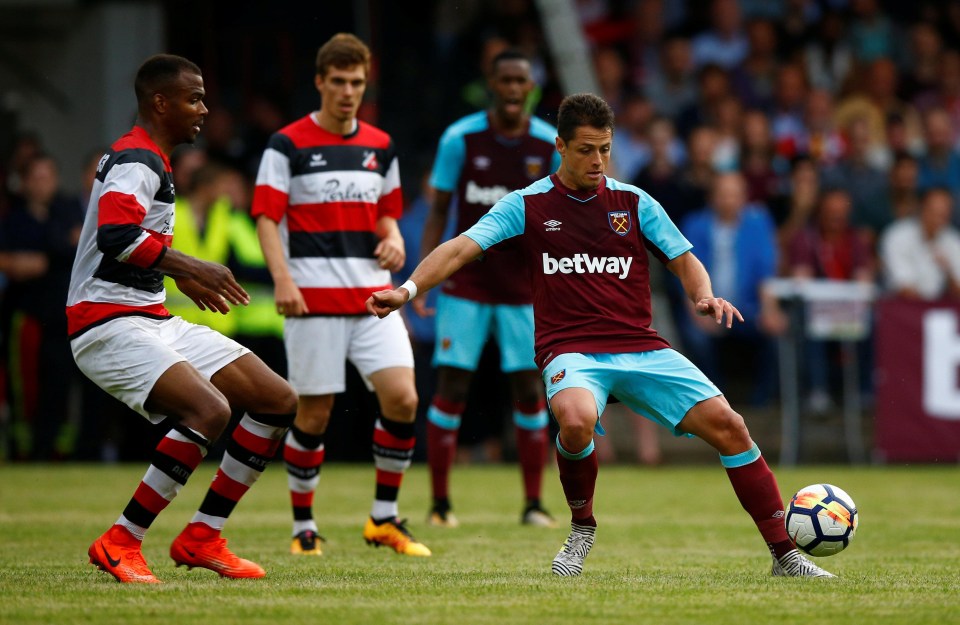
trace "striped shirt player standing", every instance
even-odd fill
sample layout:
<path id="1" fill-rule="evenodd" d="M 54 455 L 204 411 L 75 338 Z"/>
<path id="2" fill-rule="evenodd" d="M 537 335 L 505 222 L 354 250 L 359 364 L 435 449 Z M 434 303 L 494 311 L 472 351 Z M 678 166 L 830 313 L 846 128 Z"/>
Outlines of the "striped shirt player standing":
<path id="1" fill-rule="evenodd" d="M 438 247 L 399 289 L 375 292 L 368 301 L 368 310 L 382 318 L 502 240 L 516 237 L 533 276 L 536 362 L 541 369 L 551 409 L 561 429 L 556 441 L 560 478 L 571 514 L 571 532 L 551 564 L 554 575 L 578 576 L 594 542 L 597 524 L 592 508 L 598 468 L 593 436 L 604 433 L 599 418 L 610 395 L 679 435 L 698 436 L 717 449 L 737 497 L 756 524 L 773 557 L 772 575 L 821 577 L 832 576 L 800 555 L 783 526 L 783 506 L 776 480 L 750 436 L 742 417 L 731 408 L 716 386 L 651 328 L 648 251 L 676 275 L 697 311 L 729 327 L 742 318 L 736 308 L 712 292 L 710 278 L 685 239 L 655 200 L 639 189 L 606 177 L 614 123 L 610 105 L 591 93 L 566 97 L 559 107 L 557 147 L 563 162 L 556 173 L 506 197 L 464 234 Z"/>
<path id="2" fill-rule="evenodd" d="M 315 84 L 321 96 L 321 108 L 273 134 L 262 157 L 252 207 L 265 259 L 274 281 L 277 311 L 285 316 L 284 333 L 290 382 L 300 395 L 296 419 L 283 447 L 294 518 L 291 553 L 321 556 L 320 538 L 311 507 L 325 453 L 324 438 L 336 393 L 346 390 L 346 360 L 351 361 L 378 397 L 381 413 L 373 431 L 373 452 L 376 468 L 375 499 L 362 535 L 370 545 L 387 545 L 400 554 L 429 557 L 431 550 L 414 539 L 398 517 L 397 498 L 402 478 L 412 459 L 417 401 L 411 343 L 401 319 L 380 325 L 365 313 L 365 300 L 371 289 L 390 288 L 390 272 L 401 268 L 405 260 L 404 245 L 396 221 L 403 211 L 398 164 L 391 138 L 382 131 L 357 119 L 369 69 L 370 53 L 366 45 L 351 34 L 337 34 L 321 47 L 317 55 Z"/>
<path id="3" fill-rule="evenodd" d="M 437 339 L 433 363 L 437 366 L 437 388 L 427 413 L 428 459 L 431 471 L 433 504 L 427 521 L 436 526 L 453 527 L 459 524 L 452 512 L 449 494 L 449 476 L 457 446 L 457 437 L 473 376 L 489 336 L 497 338 L 503 372 L 507 374 L 511 390 L 518 456 L 523 479 L 525 502 L 520 518 L 523 524 L 551 527 L 556 523 L 541 505 L 541 484 L 547 449 L 547 417 L 544 389 L 534 362 L 532 292 L 518 248 L 509 241 L 486 252 L 483 262 L 464 266 L 446 281 L 436 306 Z M 529 60 L 517 50 L 504 50 L 493 59 L 488 83 L 492 97 L 491 108 L 460 119 L 445 130 L 439 144 L 430 181 L 435 193 L 422 241 L 423 258 L 440 243 L 452 201 L 456 200 L 457 234 L 474 224 L 491 206 L 508 192 L 523 187 L 559 166 L 559 156 L 554 147 L 555 127 L 525 112 L 526 99 L 534 86 Z M 413 303 L 421 315 L 427 313 L 423 297 Z"/>
<path id="4" fill-rule="evenodd" d="M 213 482 L 196 515 L 171 545 L 170 554 L 177 565 L 207 568 L 229 578 L 257 578 L 266 575 L 261 566 L 232 554 L 220 534 L 228 516 L 274 455 L 293 418 L 297 399 L 291 387 L 245 347 L 212 330 L 171 315 L 164 306 L 164 274 L 174 277 L 180 290 L 202 308 L 227 314 L 231 304 L 246 304 L 249 298 L 226 267 L 191 257 L 170 247 L 174 233 L 174 189 L 168 156 L 177 144 L 194 141 L 207 114 L 200 68 L 183 57 L 159 54 L 144 61 L 134 81 L 139 111 L 135 127 L 115 143 L 99 163 L 73 268 L 66 311 L 72 351 L 79 368 L 100 387 L 156 424 L 169 417 L 174 425 L 157 447 L 148 470 L 117 522 L 88 548 L 89 561 L 121 582 L 158 583 L 142 556 L 141 543 L 147 530 L 199 465 L 210 445 L 226 429 L 233 408 L 245 411 L 231 438 Z"/>

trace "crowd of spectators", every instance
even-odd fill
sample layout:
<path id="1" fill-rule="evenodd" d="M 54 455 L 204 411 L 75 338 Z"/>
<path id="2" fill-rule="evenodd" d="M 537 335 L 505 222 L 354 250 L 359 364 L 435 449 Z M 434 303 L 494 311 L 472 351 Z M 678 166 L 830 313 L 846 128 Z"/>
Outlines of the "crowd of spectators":
<path id="1" fill-rule="evenodd" d="M 749 319 L 742 331 L 721 338 L 695 320 L 671 280 L 661 281 L 680 348 L 719 379 L 728 370 L 717 354 L 750 354 L 751 387 L 746 398 L 762 406 L 777 395 L 772 338 L 786 330 L 786 320 L 761 285 L 775 275 L 869 281 L 898 296 L 933 300 L 960 296 L 960 1 L 884 2 L 877 0 L 578 0 L 574 3 L 590 47 L 600 91 L 617 112 L 612 174 L 651 193 L 694 243 L 722 293 L 729 293 Z M 113 457 L 111 449 L 84 450 L 82 429 L 92 426 L 69 414 L 105 413 L 104 398 L 78 380 L 67 408 L 64 382 L 79 376 L 63 356 L 67 344 L 61 325 L 69 260 L 101 150 L 85 150 L 83 180 L 63 185 L 39 135 L 24 132 L 0 162 L 0 273 L 3 385 L 0 389 L 0 458 Z M 518 46 L 532 58 L 538 87 L 530 104 L 537 114 L 552 120 L 562 91 L 533 0 L 474 1 L 453 10 L 438 2 L 428 46 L 430 76 L 404 76 L 421 90 L 421 106 L 413 112 L 406 102 L 374 98 L 361 117 L 373 118 L 397 139 L 409 205 L 422 206 L 420 181 L 444 125 L 485 104 L 483 62 L 507 46 Z M 295 117 L 277 102 L 299 104 L 303 94 L 243 93 L 243 107 L 231 106 L 224 73 L 211 66 L 210 112 L 196 149 L 179 151 L 173 163 L 177 192 L 195 203 L 212 204 L 211 189 L 242 214 L 266 138 Z M 810 388 L 823 406 L 829 380 L 811 369 Z M 398 65 L 383 61 L 375 78 L 388 87 L 399 79 L 382 73 Z M 39 387 L 56 370 L 56 393 Z M 388 55 L 373 39 L 374 54 Z"/>

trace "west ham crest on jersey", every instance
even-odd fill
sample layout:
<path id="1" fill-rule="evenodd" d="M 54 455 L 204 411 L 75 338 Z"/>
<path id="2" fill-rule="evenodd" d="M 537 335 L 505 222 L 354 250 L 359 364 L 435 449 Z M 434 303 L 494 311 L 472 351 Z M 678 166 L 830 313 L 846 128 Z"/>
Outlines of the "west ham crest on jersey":
<path id="1" fill-rule="evenodd" d="M 613 232 L 620 236 L 624 236 L 630 232 L 632 225 L 630 211 L 610 211 L 608 214 L 608 222 Z"/>
<path id="2" fill-rule="evenodd" d="M 541 178 L 543 175 L 544 160 L 540 157 L 532 156 L 527 156 L 524 160 L 526 173 L 527 177 L 533 180 Z"/>

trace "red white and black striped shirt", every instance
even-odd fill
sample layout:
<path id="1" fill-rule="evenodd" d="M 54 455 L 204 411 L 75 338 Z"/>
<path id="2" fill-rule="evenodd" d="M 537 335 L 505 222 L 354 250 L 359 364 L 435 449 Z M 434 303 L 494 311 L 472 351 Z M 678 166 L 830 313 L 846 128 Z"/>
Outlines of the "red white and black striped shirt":
<path id="1" fill-rule="evenodd" d="M 390 272 L 380 267 L 373 253 L 379 241 L 375 233 L 377 222 L 381 217 L 399 218 L 403 211 L 398 164 L 391 138 L 383 131 L 358 120 L 355 132 L 347 135 L 334 134 L 322 129 L 311 114 L 283 128 L 271 137 L 260 164 L 252 206 L 253 217 L 264 215 L 280 224 L 281 239 L 292 278 L 302 292 L 310 315 L 366 315 L 365 302 L 372 290 L 391 288 Z"/>
<path id="2" fill-rule="evenodd" d="M 155 269 L 172 243 L 174 224 L 174 189 L 170 162 L 142 127 L 136 126 L 112 145 L 99 163 L 73 267 L 67 303 L 68 332 L 72 338 L 93 326 L 119 316 L 140 315 L 162 318 L 171 316 L 164 306 L 165 294 L 162 273 Z"/>

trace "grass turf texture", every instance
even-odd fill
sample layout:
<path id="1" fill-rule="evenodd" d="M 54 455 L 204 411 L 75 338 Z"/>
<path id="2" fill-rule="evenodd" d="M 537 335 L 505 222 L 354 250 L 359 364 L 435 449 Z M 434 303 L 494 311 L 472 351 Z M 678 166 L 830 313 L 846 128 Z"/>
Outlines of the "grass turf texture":
<path id="1" fill-rule="evenodd" d="M 224 532 L 237 554 L 256 560 L 268 570 L 265 580 L 225 581 L 208 570 L 175 568 L 168 555 L 169 544 L 197 508 L 216 466 L 207 462 L 148 533 L 143 553 L 163 586 L 120 585 L 87 563 L 86 547 L 118 517 L 146 466 L 7 466 L 0 469 L 0 623 L 245 623 L 417 624 L 596 623 L 775 623 L 839 621 L 847 623 L 960 623 L 960 471 L 955 467 L 863 468 L 822 466 L 776 471 L 785 498 L 809 483 L 830 482 L 848 490 L 860 509 L 861 525 L 853 544 L 841 554 L 816 561 L 839 576 L 836 580 L 770 578 L 770 559 L 750 519 L 740 507 L 721 467 L 601 467 L 596 507 L 600 525 L 595 546 L 579 579 L 552 577 L 549 564 L 566 535 L 568 517 L 554 468 L 546 473 L 545 504 L 563 520 L 561 529 L 520 527 L 520 477 L 513 466 L 457 467 L 453 476 L 454 500 L 462 526 L 454 531 L 426 527 L 428 476 L 424 466 L 416 465 L 405 478 L 400 512 L 410 516 L 412 532 L 434 550 L 433 558 L 415 559 L 368 547 L 360 536 L 373 491 L 373 467 L 330 464 L 324 468 L 315 509 L 326 542 L 321 559 L 288 555 L 290 525 L 285 473 L 274 465 L 240 504 Z"/>

